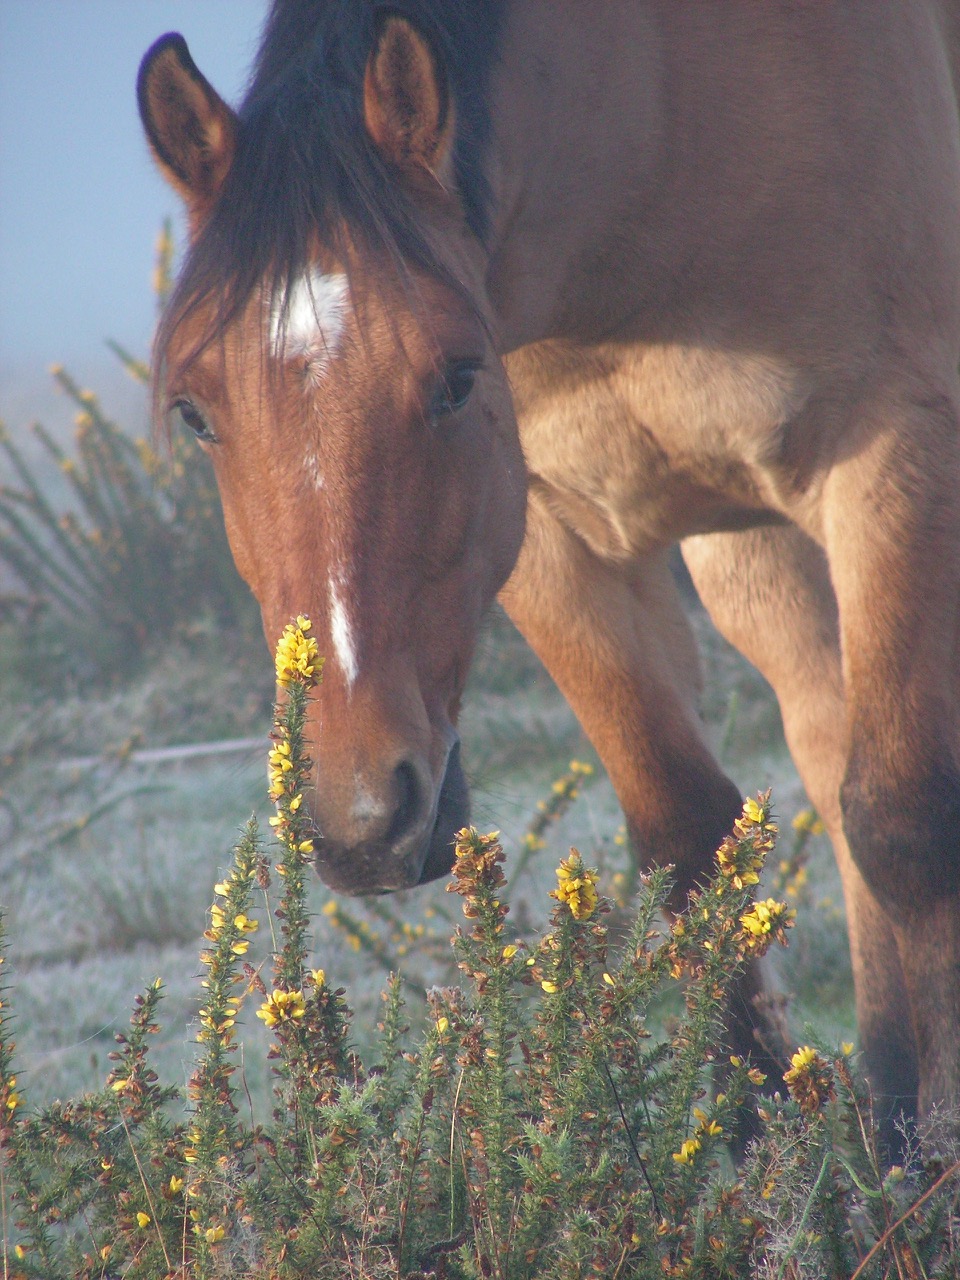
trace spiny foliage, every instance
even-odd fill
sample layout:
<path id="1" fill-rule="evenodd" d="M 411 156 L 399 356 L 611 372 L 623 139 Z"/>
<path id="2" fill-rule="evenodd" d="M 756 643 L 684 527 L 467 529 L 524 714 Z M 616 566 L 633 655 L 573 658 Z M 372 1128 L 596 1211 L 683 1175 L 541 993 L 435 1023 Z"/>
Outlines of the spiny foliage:
<path id="1" fill-rule="evenodd" d="M 102 1092 L 31 1114 L 16 1080 L 9 990 L 0 1009 L 0 1176 L 5 1280 L 276 1278 L 498 1280 L 819 1278 L 958 1275 L 956 1140 L 942 1136 L 937 1157 L 913 1151 L 908 1166 L 885 1172 L 878 1158 L 867 1093 L 845 1048 L 835 1055 L 807 1045 L 795 1054 L 781 1092 L 761 1104 L 762 1133 L 736 1174 L 723 1149 L 762 1078 L 750 1063 L 721 1054 L 723 1011 L 738 966 L 782 938 L 791 914 L 774 900 L 753 904 L 750 895 L 776 834 L 767 795 L 749 801 L 718 856 L 716 872 L 669 927 L 660 923 L 670 881 L 663 870 L 644 880 L 629 940 L 613 954 L 598 877 L 575 850 L 559 866 L 550 928 L 531 944 L 512 932 L 498 835 L 460 831 L 451 885 L 466 919 L 452 940 L 463 983 L 429 992 L 420 1039 L 408 1032 L 399 977 L 385 991 L 378 1057 L 363 1064 L 350 1045 L 350 1010 L 324 970 L 309 968 L 304 886 L 315 833 L 302 805 L 310 769 L 303 734 L 309 700 L 322 668 L 306 617 L 286 629 L 277 657 L 283 696 L 276 712 L 269 778 L 279 856 L 271 869 L 252 820 L 236 848 L 233 867 L 217 886 L 205 938 L 197 1059 L 181 1121 L 149 1063 L 148 1040 L 157 1027 L 160 981 L 138 998 L 129 1033 L 119 1036 L 113 1070 Z M 240 1021 L 251 1005 L 273 1034 L 275 1104 L 271 1123 L 251 1126 L 241 1119 L 238 1071 Z M 270 922 L 276 937 L 270 981 L 246 959 L 258 921 L 253 903 L 277 877 L 282 888 Z M 681 983 L 684 1011 L 664 1040 L 651 1035 L 647 1011 L 665 987 Z"/>

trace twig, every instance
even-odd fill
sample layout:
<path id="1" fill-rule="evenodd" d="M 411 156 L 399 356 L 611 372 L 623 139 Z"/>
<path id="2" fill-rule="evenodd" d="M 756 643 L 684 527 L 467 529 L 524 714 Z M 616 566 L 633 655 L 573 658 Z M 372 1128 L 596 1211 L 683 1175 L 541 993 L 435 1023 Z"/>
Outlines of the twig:
<path id="1" fill-rule="evenodd" d="M 640 1153 L 630 1129 L 624 1110 L 606 1061 L 601 1062 L 602 1067 L 615 1101 L 634 1156 L 640 1168 L 651 1195 L 655 1213 L 659 1221 L 663 1216 L 659 1204 L 656 1192 L 645 1162 Z"/>
<path id="2" fill-rule="evenodd" d="M 960 1160 L 958 1160 L 939 1177 L 923 1195 L 916 1200 L 898 1220 L 884 1232 L 860 1263 L 849 1280 L 858 1280 L 871 1260 L 885 1245 L 898 1228 L 912 1216 L 922 1205 L 931 1196 L 951 1177 L 960 1169 Z"/>
<path id="3" fill-rule="evenodd" d="M 158 1218 L 155 1202 L 141 1164 L 123 1109 L 122 1101 L 118 1097 L 118 1111 L 145 1193 L 151 1212 L 156 1233 L 168 1268 L 172 1269 L 172 1265 Z"/>

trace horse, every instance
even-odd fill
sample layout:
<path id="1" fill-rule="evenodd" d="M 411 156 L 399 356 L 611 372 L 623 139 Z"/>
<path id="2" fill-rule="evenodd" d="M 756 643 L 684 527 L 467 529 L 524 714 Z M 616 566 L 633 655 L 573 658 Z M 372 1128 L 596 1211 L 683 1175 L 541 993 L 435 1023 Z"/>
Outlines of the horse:
<path id="1" fill-rule="evenodd" d="M 960 544 L 960 5 L 954 0 L 767 1 L 587 0 L 274 0 L 243 104 L 231 109 L 197 69 L 180 34 L 164 35 L 143 58 L 138 107 L 154 159 L 187 208 L 190 249 L 156 337 L 157 409 L 192 432 L 213 462 L 232 550 L 273 641 L 293 614 L 309 613 L 328 665 L 309 723 L 318 872 L 338 892 L 380 894 L 445 875 L 469 803 L 455 725 L 480 621 L 496 596 L 566 696 L 610 774 L 638 857 L 674 864 L 677 903 L 703 878 L 742 801 L 708 749 L 698 712 L 699 660 L 668 558 L 676 543 L 714 625 L 773 685 L 797 770 L 832 839 L 845 889 L 861 1049 L 884 1121 L 960 1102 L 960 754 L 956 710 Z M 748 971 L 731 1015 L 730 1044 L 761 1053 L 760 978 Z"/>

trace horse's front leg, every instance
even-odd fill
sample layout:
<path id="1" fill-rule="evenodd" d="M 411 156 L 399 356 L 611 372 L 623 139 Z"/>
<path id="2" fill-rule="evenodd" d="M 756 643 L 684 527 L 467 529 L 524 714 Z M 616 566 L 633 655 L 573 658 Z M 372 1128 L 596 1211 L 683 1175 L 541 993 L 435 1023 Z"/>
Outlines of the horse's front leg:
<path id="1" fill-rule="evenodd" d="M 705 743 L 697 708 L 700 685 L 698 654 L 663 551 L 626 566 L 600 556 L 551 512 L 547 495 L 534 485 L 530 496 L 526 539 L 516 570 L 501 594 L 501 602 L 563 691 L 602 759 L 622 805 L 635 850 L 644 861 L 675 864 L 676 886 L 672 906 L 683 907 L 688 891 L 711 874 L 714 853 L 741 810 L 741 794 L 718 767 Z M 746 973 L 732 1004 L 728 1037 L 735 1052 L 750 1053 L 765 1071 L 783 1070 L 778 1058 L 761 1050 L 761 1041 L 778 1040 L 753 1002 L 762 989 L 755 966 Z"/>
<path id="2" fill-rule="evenodd" d="M 840 793 L 844 828 L 856 866 L 888 918 L 896 943 L 908 996 L 918 1055 L 920 1111 L 925 1114 L 938 1102 L 960 1103 L 960 770 L 958 764 L 956 685 L 958 586 L 960 571 L 960 444 L 956 388 L 943 392 L 912 386 L 865 405 L 825 483 L 822 503 L 824 538 L 838 604 L 848 735 L 847 761 Z"/>
<path id="3" fill-rule="evenodd" d="M 916 1048 L 897 946 L 886 915 L 870 891 L 851 856 L 841 822 L 840 787 L 846 763 L 846 724 L 836 605 L 823 550 L 792 525 L 732 533 L 716 533 L 687 539 L 683 544 L 684 557 L 703 602 L 720 632 L 762 672 L 777 693 L 788 745 L 807 792 L 831 836 L 844 886 L 861 1050 L 873 1086 L 876 1114 L 887 1151 L 894 1154 L 903 1146 L 897 1127 L 902 1111 L 915 1111 L 917 1090 Z"/>

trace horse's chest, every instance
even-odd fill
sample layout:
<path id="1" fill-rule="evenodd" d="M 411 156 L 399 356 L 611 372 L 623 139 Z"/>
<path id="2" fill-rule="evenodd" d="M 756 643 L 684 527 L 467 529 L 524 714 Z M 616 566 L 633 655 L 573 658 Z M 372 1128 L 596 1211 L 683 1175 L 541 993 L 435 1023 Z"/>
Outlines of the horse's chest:
<path id="1" fill-rule="evenodd" d="M 586 353 L 550 344 L 510 359 L 522 439 L 530 472 L 549 489 L 553 507 L 598 550 L 623 557 L 696 532 L 743 527 L 766 520 L 782 509 L 775 481 L 762 459 L 777 455 L 778 443 L 805 399 L 798 375 L 767 358 L 682 346 L 595 349 Z"/>

